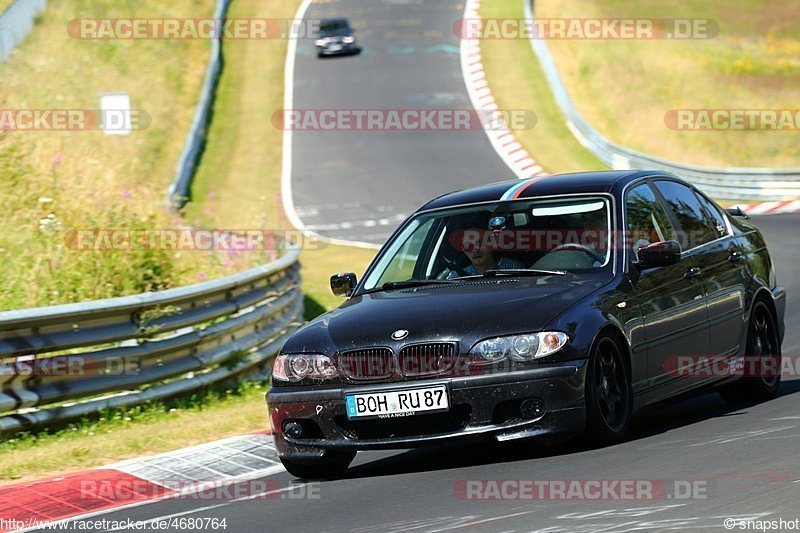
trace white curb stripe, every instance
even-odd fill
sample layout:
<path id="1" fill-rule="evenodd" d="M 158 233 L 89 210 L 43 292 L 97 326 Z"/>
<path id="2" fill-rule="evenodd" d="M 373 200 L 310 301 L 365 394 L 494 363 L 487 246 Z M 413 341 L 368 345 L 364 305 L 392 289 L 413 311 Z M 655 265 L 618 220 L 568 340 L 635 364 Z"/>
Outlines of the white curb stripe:
<path id="1" fill-rule="evenodd" d="M 480 51 L 480 40 L 461 38 L 460 49 L 462 76 L 472 104 L 479 113 L 499 110 L 487 80 Z M 484 130 L 494 150 L 519 179 L 524 179 L 545 174 L 542 168 L 522 146 L 515 138 L 513 132 L 506 128 L 488 127 Z M 479 9 L 480 0 L 466 0 L 463 19 L 480 19 Z"/>

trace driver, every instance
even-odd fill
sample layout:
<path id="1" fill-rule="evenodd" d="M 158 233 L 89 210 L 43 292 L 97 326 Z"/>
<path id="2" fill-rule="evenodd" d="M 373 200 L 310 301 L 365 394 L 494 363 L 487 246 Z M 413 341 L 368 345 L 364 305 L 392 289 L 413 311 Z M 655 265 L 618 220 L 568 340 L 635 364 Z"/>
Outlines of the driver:
<path id="1" fill-rule="evenodd" d="M 487 270 L 520 269 L 526 269 L 525 265 L 519 261 L 502 256 L 497 256 L 492 249 L 482 249 L 475 245 L 468 237 L 467 230 L 462 235 L 461 249 L 470 262 L 464 267 L 456 267 L 448 274 L 447 279 L 452 279 L 458 277 L 480 275 L 484 274 Z M 482 232 L 486 230 L 477 229 L 487 227 L 486 223 L 481 224 L 474 216 L 461 226 L 463 229 Z"/>

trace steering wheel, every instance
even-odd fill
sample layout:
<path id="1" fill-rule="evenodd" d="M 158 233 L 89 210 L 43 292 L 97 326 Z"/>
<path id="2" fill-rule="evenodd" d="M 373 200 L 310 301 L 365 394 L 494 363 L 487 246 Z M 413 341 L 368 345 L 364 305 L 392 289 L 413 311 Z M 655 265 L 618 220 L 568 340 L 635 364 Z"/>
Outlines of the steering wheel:
<path id="1" fill-rule="evenodd" d="M 565 243 L 557 246 L 548 253 L 552 253 L 565 250 L 574 249 L 585 253 L 591 256 L 596 260 L 603 264 L 605 258 L 590 248 L 584 245 L 576 243 Z"/>

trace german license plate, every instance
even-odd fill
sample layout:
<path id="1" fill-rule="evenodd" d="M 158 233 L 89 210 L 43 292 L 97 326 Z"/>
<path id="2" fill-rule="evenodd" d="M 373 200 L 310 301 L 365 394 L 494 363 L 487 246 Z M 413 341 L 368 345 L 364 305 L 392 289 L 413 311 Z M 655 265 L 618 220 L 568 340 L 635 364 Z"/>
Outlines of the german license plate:
<path id="1" fill-rule="evenodd" d="M 429 387 L 411 389 L 375 392 L 346 395 L 346 405 L 348 419 L 385 418 L 390 418 L 410 416 L 417 414 L 447 411 L 450 407 L 445 385 L 438 385 Z"/>

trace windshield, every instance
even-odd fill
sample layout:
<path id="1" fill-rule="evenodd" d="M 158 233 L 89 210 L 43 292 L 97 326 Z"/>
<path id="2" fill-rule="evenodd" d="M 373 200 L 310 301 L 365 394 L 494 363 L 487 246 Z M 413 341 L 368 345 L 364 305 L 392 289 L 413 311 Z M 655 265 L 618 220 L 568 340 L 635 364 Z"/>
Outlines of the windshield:
<path id="1" fill-rule="evenodd" d="M 332 36 L 337 35 L 345 35 L 350 33 L 350 28 L 348 22 L 344 21 L 333 21 L 329 22 L 324 22 L 320 25 L 319 32 L 320 37 Z"/>
<path id="2" fill-rule="evenodd" d="M 470 276 L 482 276 L 505 270 L 511 272 L 525 269 L 574 272 L 599 270 L 610 265 L 611 247 L 608 242 L 611 234 L 609 200 L 604 196 L 581 196 L 541 199 L 469 206 L 420 214 L 409 222 L 384 248 L 378 260 L 366 275 L 363 290 L 379 288 L 385 284 L 413 280 L 452 280 Z"/>

